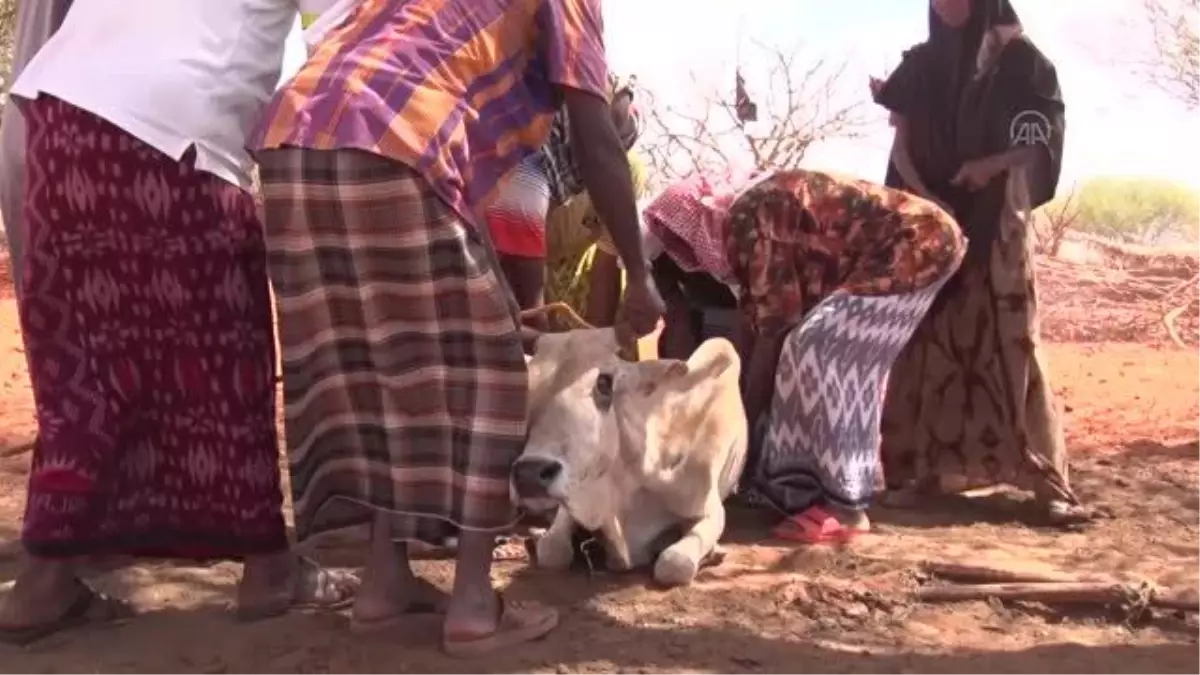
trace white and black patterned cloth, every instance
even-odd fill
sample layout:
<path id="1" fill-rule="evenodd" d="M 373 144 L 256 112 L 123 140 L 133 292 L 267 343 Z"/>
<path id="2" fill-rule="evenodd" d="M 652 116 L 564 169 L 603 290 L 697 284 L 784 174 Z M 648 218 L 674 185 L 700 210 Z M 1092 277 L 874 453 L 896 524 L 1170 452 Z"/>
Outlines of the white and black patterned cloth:
<path id="1" fill-rule="evenodd" d="M 550 186 L 551 205 L 556 206 L 583 192 L 585 188 L 572 152 L 569 116 L 563 106 L 556 115 L 552 123 L 548 139 L 538 153 L 544 175 L 548 178 Z M 617 128 L 624 150 L 629 151 L 640 137 L 640 117 L 637 111 L 631 107 L 627 123 Z M 633 89 L 628 85 L 623 86 L 610 76 L 610 83 L 615 96 L 626 95 L 633 99 Z"/>
<path id="2" fill-rule="evenodd" d="M 574 159 L 570 143 L 569 117 L 565 109 L 560 109 L 553 121 L 548 139 L 538 154 L 543 174 L 547 177 L 549 183 L 551 204 L 556 205 L 562 204 L 572 197 L 583 192 L 584 188 L 577 165 Z"/>
<path id="3" fill-rule="evenodd" d="M 881 296 L 862 296 L 836 291 L 817 304 L 787 336 L 779 360 L 770 414 L 760 423 L 761 453 L 748 483 L 756 502 L 764 502 L 786 514 L 797 514 L 817 504 L 853 509 L 865 509 L 875 489 L 883 398 L 891 366 L 925 315 L 945 280 L 913 293 Z"/>

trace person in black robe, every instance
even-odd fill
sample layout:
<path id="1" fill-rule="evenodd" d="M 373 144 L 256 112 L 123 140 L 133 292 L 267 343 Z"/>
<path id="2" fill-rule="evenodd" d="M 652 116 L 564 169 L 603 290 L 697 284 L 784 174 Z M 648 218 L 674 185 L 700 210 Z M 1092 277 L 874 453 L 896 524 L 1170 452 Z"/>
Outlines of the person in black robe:
<path id="1" fill-rule="evenodd" d="M 1060 174 L 1065 132 L 1065 108 L 1054 64 L 1028 39 L 1009 0 L 933 0 L 929 8 L 929 39 L 906 52 L 899 67 L 884 81 L 872 81 L 874 100 L 890 112 L 895 134 L 886 183 L 932 200 L 953 215 L 969 240 L 968 254 L 958 274 L 944 287 L 935 305 L 891 371 L 882 430 L 882 460 L 893 503 L 911 502 L 920 493 L 938 489 L 955 491 L 1004 483 L 1030 488 L 1054 523 L 1075 522 L 1088 516 L 1069 484 L 1067 458 L 1059 411 L 1048 381 L 1040 338 L 1029 213 L 1054 198 Z"/>

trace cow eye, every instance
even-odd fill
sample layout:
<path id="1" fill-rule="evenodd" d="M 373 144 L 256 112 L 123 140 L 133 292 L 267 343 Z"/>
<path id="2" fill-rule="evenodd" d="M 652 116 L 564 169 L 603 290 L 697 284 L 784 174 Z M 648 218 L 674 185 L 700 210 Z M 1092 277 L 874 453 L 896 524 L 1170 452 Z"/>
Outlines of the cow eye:
<path id="1" fill-rule="evenodd" d="M 602 411 L 608 411 L 611 407 L 612 403 L 613 385 L 613 375 L 609 373 L 600 373 L 597 377 L 596 383 L 594 388 L 593 397 L 597 408 Z"/>
<path id="2" fill-rule="evenodd" d="M 611 397 L 613 390 L 613 376 L 609 373 L 600 373 L 597 377 L 595 388 L 597 394 L 606 397 Z"/>

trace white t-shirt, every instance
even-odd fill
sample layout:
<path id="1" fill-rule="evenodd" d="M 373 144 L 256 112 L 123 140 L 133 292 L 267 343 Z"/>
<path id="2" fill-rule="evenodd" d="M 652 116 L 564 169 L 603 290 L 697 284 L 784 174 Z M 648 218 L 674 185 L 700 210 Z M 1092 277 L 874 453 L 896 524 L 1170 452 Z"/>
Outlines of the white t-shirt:
<path id="1" fill-rule="evenodd" d="M 13 94 L 30 100 L 44 92 L 103 118 L 178 161 L 193 144 L 196 148 L 196 167 L 245 188 L 251 185 L 252 160 L 245 148 L 245 140 L 279 82 L 285 41 L 300 12 L 319 13 L 334 3 L 330 0 L 75 0 L 60 29 L 26 67 L 11 89 Z"/>

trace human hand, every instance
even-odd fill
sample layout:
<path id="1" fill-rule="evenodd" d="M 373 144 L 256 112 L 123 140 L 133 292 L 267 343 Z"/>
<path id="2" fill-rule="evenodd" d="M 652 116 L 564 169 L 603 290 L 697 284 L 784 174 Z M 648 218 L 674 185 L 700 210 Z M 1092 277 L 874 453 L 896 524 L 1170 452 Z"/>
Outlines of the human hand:
<path id="1" fill-rule="evenodd" d="M 970 160 L 964 164 L 951 181 L 953 185 L 967 188 L 971 190 L 979 190 L 988 184 L 1000 171 L 1000 167 L 997 162 L 990 158 Z"/>
<path id="2" fill-rule="evenodd" d="M 637 337 L 643 337 L 656 329 L 665 312 L 665 304 L 650 274 L 637 276 L 631 275 L 627 282 L 624 297 L 624 324 L 623 328 L 631 332 Z"/>

